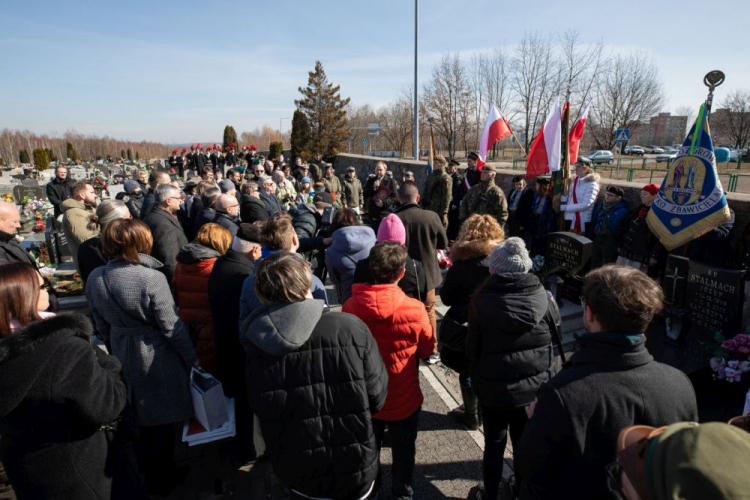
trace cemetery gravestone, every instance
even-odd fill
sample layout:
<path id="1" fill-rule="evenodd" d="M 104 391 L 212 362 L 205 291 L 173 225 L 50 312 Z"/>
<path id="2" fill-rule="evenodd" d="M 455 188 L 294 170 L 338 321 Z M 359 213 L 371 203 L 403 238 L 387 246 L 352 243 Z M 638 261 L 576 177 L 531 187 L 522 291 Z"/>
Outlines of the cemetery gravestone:
<path id="1" fill-rule="evenodd" d="M 695 261 L 690 261 L 688 274 L 686 299 L 692 327 L 712 336 L 716 332 L 723 332 L 727 334 L 738 333 L 741 318 L 742 302 L 742 279 L 745 272 L 712 267 Z"/>
<path id="2" fill-rule="evenodd" d="M 562 297 L 574 303 L 579 303 L 583 282 L 582 274 L 588 265 L 592 254 L 592 241 L 584 236 L 569 232 L 555 232 L 548 235 L 547 251 L 545 259 L 545 265 L 549 274 L 557 274 L 562 280 L 555 291 Z"/>
<path id="3" fill-rule="evenodd" d="M 22 186 L 17 185 L 13 187 L 13 195 L 15 199 L 17 204 L 23 203 L 23 199 L 27 196 L 31 196 L 33 198 L 46 199 L 46 194 L 44 189 L 38 185 L 32 186 L 20 185 Z"/>

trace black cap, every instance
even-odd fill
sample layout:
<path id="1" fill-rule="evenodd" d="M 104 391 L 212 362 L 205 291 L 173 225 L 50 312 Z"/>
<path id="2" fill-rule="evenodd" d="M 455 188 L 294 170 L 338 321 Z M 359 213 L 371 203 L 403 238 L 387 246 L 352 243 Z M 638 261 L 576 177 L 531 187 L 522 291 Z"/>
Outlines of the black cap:
<path id="1" fill-rule="evenodd" d="M 513 177 L 512 181 L 513 183 L 520 182 L 525 180 L 525 177 L 521 175 L 517 175 Z"/>
<path id="2" fill-rule="evenodd" d="M 536 183 L 539 184 L 548 185 L 550 182 L 550 178 L 548 177 L 543 177 L 539 176 L 541 177 L 536 177 Z"/>
<path id="3" fill-rule="evenodd" d="M 333 199 L 331 195 L 327 192 L 317 192 L 313 199 L 313 204 L 320 204 L 318 203 L 324 204 L 333 205 Z"/>
<path id="4" fill-rule="evenodd" d="M 470 152 L 467 157 L 472 160 L 478 160 L 479 158 L 478 154 L 475 152 Z"/>
<path id="5" fill-rule="evenodd" d="M 624 190 L 617 186 L 611 185 L 606 187 L 606 191 L 613 194 L 617 196 L 624 196 Z"/>
<path id="6" fill-rule="evenodd" d="M 454 159 L 450 159 L 448 163 L 449 166 L 459 166 L 460 164 L 459 162 Z"/>

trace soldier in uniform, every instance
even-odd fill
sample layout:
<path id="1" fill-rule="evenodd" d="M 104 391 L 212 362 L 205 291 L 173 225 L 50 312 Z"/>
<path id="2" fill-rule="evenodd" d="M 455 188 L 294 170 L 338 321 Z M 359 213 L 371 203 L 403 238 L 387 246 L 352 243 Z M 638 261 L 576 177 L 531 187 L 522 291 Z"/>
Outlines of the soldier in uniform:
<path id="1" fill-rule="evenodd" d="M 202 176 L 204 170 L 208 162 L 208 158 L 204 151 L 204 149 L 199 143 L 196 148 L 197 149 L 197 153 L 194 157 L 193 163 L 193 167 L 196 171 L 199 176 Z"/>
<path id="2" fill-rule="evenodd" d="M 347 170 L 343 180 L 343 197 L 342 204 L 361 215 L 364 201 L 362 184 L 356 175 L 356 169 L 351 165 Z"/>
<path id="3" fill-rule="evenodd" d="M 462 201 L 460 208 L 460 219 L 463 223 L 471 214 L 488 214 L 494 216 L 500 225 L 504 227 L 508 217 L 508 206 L 507 201 L 500 187 L 495 184 L 494 179 L 496 175 L 496 168 L 490 164 L 484 166 L 481 172 L 480 183 L 472 187 Z"/>
<path id="4" fill-rule="evenodd" d="M 190 150 L 187 154 L 185 158 L 185 165 L 188 170 L 195 170 L 194 162 L 194 158 L 196 153 L 196 146 L 193 144 L 191 144 Z"/>
<path id="5" fill-rule="evenodd" d="M 343 202 L 342 200 L 343 196 L 343 190 L 340 179 L 334 175 L 334 170 L 332 164 L 326 164 L 324 172 L 324 177 L 322 180 L 326 189 L 334 198 L 337 205 L 342 206 Z"/>
<path id="6" fill-rule="evenodd" d="M 437 213 L 444 227 L 447 228 L 448 224 L 448 216 L 452 195 L 452 181 L 450 176 L 445 172 L 446 160 L 441 154 L 434 157 L 434 168 L 432 173 L 428 176 L 425 186 L 424 195 L 421 199 L 425 209 Z"/>
<path id="7" fill-rule="evenodd" d="M 173 168 L 176 173 L 177 171 L 178 166 L 179 148 L 174 148 L 173 153 L 168 159 L 167 164 L 171 170 Z"/>
<path id="8" fill-rule="evenodd" d="M 177 157 L 177 166 L 176 171 L 180 178 L 184 178 L 184 173 L 186 162 L 185 156 L 187 153 L 187 148 L 183 147 L 181 155 Z"/>
<path id="9" fill-rule="evenodd" d="M 476 152 L 471 152 L 468 154 L 467 161 L 468 167 L 465 173 L 466 180 L 468 181 L 470 188 L 477 184 L 481 182 L 481 173 L 478 169 L 477 164 L 479 157 Z"/>
<path id="10" fill-rule="evenodd" d="M 231 168 L 237 165 L 238 161 L 237 157 L 234 152 L 234 148 L 236 147 L 236 143 L 232 143 L 227 149 L 227 153 L 225 159 L 225 165 Z"/>
<path id="11" fill-rule="evenodd" d="M 461 223 L 459 219 L 459 209 L 461 202 L 467 191 L 464 181 L 464 175 L 458 171 L 459 162 L 451 158 L 446 168 L 446 173 L 451 177 L 452 187 L 452 197 L 448 215 L 448 225 L 447 234 L 450 241 L 455 240 L 458 236 Z"/>
<path id="12" fill-rule="evenodd" d="M 312 177 L 314 182 L 318 182 L 322 179 L 324 170 L 326 164 L 322 161 L 322 155 L 320 151 L 316 151 L 314 154 L 314 159 L 310 163 L 310 173 Z"/>

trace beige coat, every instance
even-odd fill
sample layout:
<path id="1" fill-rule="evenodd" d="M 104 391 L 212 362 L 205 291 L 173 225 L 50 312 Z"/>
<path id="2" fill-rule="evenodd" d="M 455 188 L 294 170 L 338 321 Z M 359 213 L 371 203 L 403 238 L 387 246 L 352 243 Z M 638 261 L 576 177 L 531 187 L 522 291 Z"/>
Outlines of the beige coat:
<path id="1" fill-rule="evenodd" d="M 91 220 L 91 216 L 95 214 L 95 207 L 86 206 L 83 202 L 70 198 L 62 202 L 61 207 L 63 211 L 63 219 L 62 221 L 64 234 L 69 248 L 71 252 L 76 270 L 79 270 L 78 259 L 78 249 L 81 243 L 89 239 L 99 235 L 99 229 L 97 224 L 93 230 L 88 227 Z"/>

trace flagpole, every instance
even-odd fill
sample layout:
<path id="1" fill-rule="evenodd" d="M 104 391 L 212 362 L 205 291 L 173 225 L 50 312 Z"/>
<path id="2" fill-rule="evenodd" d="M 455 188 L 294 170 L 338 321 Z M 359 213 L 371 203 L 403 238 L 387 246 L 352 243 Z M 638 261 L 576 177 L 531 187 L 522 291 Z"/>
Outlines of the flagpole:
<path id="1" fill-rule="evenodd" d="M 516 142 L 519 146 L 523 153 L 523 157 L 527 157 L 527 154 L 525 150 L 523 145 L 522 145 L 514 132 L 509 128 L 511 131 L 511 133 Z"/>
<path id="2" fill-rule="evenodd" d="M 709 92 L 705 103 L 707 112 L 707 115 L 710 114 L 712 105 L 713 97 L 713 93 L 714 89 L 723 83 L 725 79 L 725 74 L 721 71 L 715 70 L 708 73 L 704 76 L 704 84 L 709 88 Z"/>
<path id="3" fill-rule="evenodd" d="M 562 132 L 561 136 L 562 144 L 562 167 L 563 183 L 564 189 L 563 194 L 567 195 L 570 185 L 570 170 L 569 137 L 569 119 L 570 103 L 566 101 L 561 118 L 562 120 Z M 559 227 L 561 232 L 565 230 L 565 223 L 564 212 L 560 212 Z"/>

